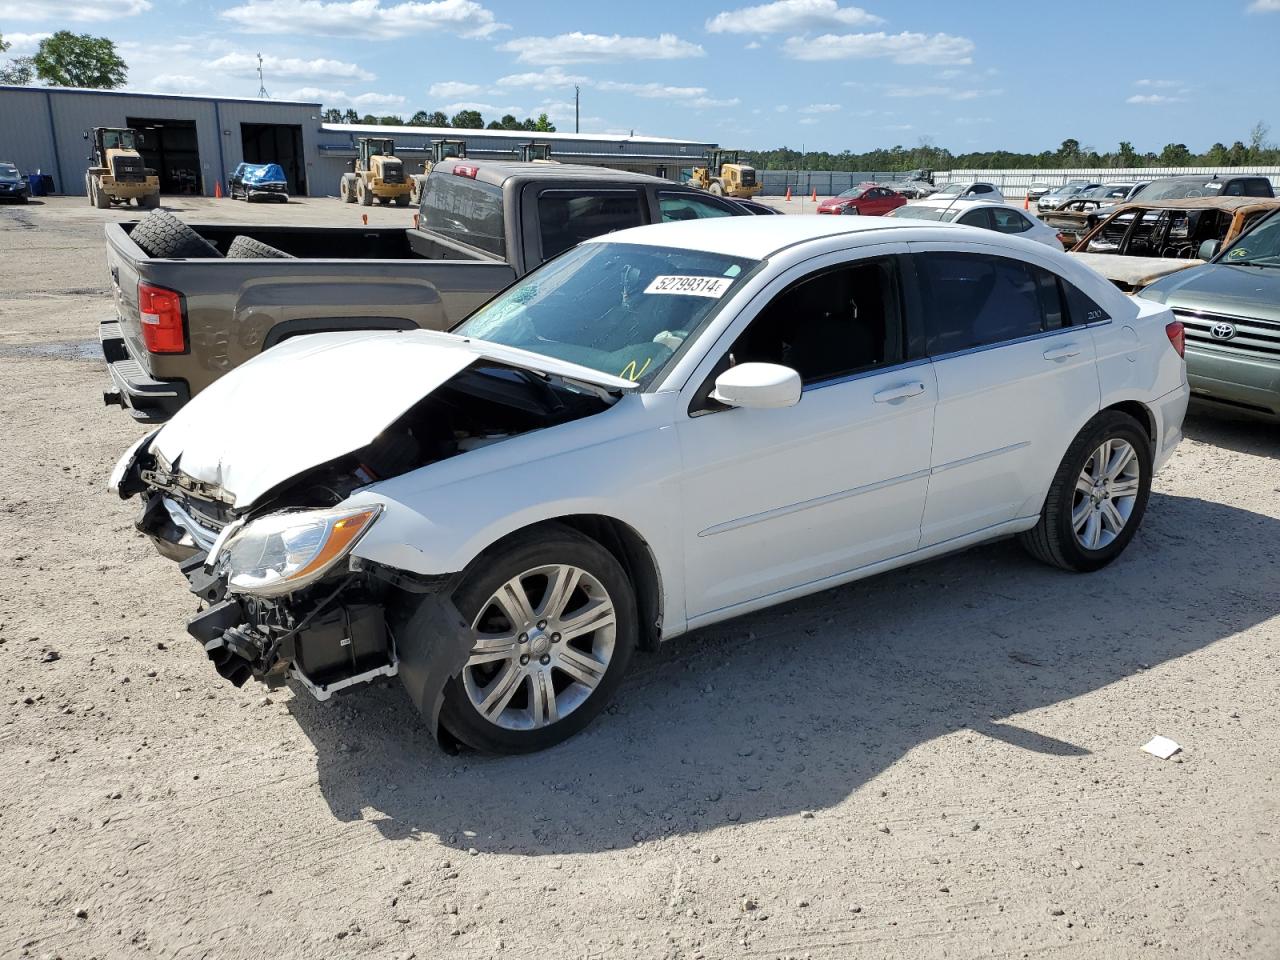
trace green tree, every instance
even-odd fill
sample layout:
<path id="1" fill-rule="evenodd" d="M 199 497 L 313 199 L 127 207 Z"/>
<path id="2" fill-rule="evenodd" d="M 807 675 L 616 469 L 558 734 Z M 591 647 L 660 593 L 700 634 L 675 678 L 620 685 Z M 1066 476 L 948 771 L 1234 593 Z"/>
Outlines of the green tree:
<path id="1" fill-rule="evenodd" d="M 1222 166 L 1228 164 L 1228 151 L 1226 146 L 1220 142 L 1215 142 L 1210 148 L 1205 157 L 1206 164 L 1217 166 Z"/>
<path id="2" fill-rule="evenodd" d="M 377 122 L 382 125 L 388 125 L 401 126 L 405 125 L 403 118 L 398 115 L 383 115 L 378 118 Z"/>
<path id="3" fill-rule="evenodd" d="M 329 108 L 322 111 L 321 118 L 323 122 L 330 123 L 341 123 L 343 118 L 342 112 L 337 108 Z"/>
<path id="4" fill-rule="evenodd" d="M 1250 135 L 1250 152 L 1256 155 L 1265 150 L 1267 146 L 1266 141 L 1269 131 L 1269 127 L 1264 121 L 1260 120 L 1251 128 Z"/>
<path id="5" fill-rule="evenodd" d="M 1139 165 L 1139 158 L 1131 143 L 1127 141 L 1122 141 L 1119 146 L 1116 156 L 1116 165 L 1120 167 L 1129 168 Z"/>
<path id="6" fill-rule="evenodd" d="M 1244 166 L 1248 161 L 1248 157 L 1249 151 L 1241 141 L 1236 140 L 1228 151 L 1227 165 L 1232 166 Z"/>
<path id="7" fill-rule="evenodd" d="M 450 126 L 448 117 L 441 111 L 436 110 L 427 115 L 427 126 L 445 128 Z"/>
<path id="8" fill-rule="evenodd" d="M 533 129 L 538 132 L 556 132 L 556 127 L 550 122 L 547 112 L 539 114 Z"/>
<path id="9" fill-rule="evenodd" d="M 425 111 L 419 110 L 409 119 L 407 125 L 414 126 L 430 126 L 430 115 Z"/>
<path id="10" fill-rule="evenodd" d="M 362 116 L 358 122 L 364 125 L 377 125 L 379 121 L 375 115 L 370 113 Z"/>
<path id="11" fill-rule="evenodd" d="M 106 38 L 82 34 L 78 35 L 66 30 L 61 30 L 42 40 L 33 59 L 33 65 L 38 78 L 50 86 L 113 89 L 124 85 L 127 79 L 127 64 L 117 53 L 114 43 Z"/>
<path id="12" fill-rule="evenodd" d="M 1166 145 L 1158 156 L 1156 161 L 1159 165 L 1173 167 L 1190 166 L 1193 162 L 1193 158 L 1189 149 L 1185 144 L 1177 143 L 1171 143 Z"/>
<path id="13" fill-rule="evenodd" d="M 20 57 L 12 60 L 6 64 L 0 65 L 0 84 L 19 85 L 27 85 L 31 83 L 34 77 L 34 66 L 32 57 Z"/>
<path id="14" fill-rule="evenodd" d="M 472 110 L 461 110 L 453 116 L 448 125 L 456 128 L 475 129 L 484 129 L 484 123 L 481 115 L 478 111 Z"/>

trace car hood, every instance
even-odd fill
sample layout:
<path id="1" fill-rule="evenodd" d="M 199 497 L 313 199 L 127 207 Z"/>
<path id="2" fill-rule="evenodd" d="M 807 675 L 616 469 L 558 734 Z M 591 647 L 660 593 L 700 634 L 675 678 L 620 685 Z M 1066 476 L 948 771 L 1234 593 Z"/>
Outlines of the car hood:
<path id="1" fill-rule="evenodd" d="M 237 510 L 251 505 L 271 489 L 302 472 L 363 447 L 419 401 L 477 361 L 497 362 L 595 392 L 619 395 L 637 384 L 571 363 L 496 344 L 433 331 L 415 330 L 400 332 L 345 332 L 308 335 L 290 339 L 225 375 L 186 404 L 153 438 L 148 448 L 181 474 L 212 487 Z"/>
<path id="2" fill-rule="evenodd" d="M 1280 322 L 1280 268 L 1234 266 L 1222 263 L 1211 263 L 1188 269 L 1172 276 L 1161 279 L 1144 290 L 1142 296 L 1161 302 L 1175 309 L 1221 313 Z"/>

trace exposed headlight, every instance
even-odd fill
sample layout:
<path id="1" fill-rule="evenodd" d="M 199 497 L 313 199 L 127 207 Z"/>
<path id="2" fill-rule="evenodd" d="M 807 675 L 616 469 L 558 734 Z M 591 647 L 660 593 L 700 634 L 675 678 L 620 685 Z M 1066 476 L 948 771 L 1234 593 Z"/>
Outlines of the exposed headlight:
<path id="1" fill-rule="evenodd" d="M 279 513 L 249 523 L 222 548 L 217 561 L 228 572 L 228 591 L 263 596 L 276 596 L 293 592 L 316 581 L 347 555 L 380 514 L 381 506 Z"/>

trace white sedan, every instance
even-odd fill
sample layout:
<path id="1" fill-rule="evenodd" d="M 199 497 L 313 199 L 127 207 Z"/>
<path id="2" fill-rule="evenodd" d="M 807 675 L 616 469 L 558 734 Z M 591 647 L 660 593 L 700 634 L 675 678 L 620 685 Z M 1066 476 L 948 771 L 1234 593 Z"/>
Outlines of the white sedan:
<path id="1" fill-rule="evenodd" d="M 902 218 L 956 223 L 1006 234 L 1022 236 L 1058 250 L 1064 249 L 1058 232 L 1036 217 L 1000 201 L 978 200 L 944 200 L 929 199 L 910 203 L 891 211 L 887 216 Z"/>
<path id="2" fill-rule="evenodd" d="M 480 750 L 514 752 L 548 747 L 582 728 L 609 700 L 634 652 L 711 623 L 996 538 L 1017 535 L 1035 558 L 1069 571 L 1094 571 L 1115 560 L 1137 532 L 1154 474 L 1176 446 L 1188 398 L 1181 326 L 1161 304 L 1127 297 L 1070 257 L 1014 236 L 910 219 L 795 217 L 699 220 L 627 230 L 586 242 L 517 282 L 451 332 L 349 332 L 300 337 L 273 348 L 222 378 L 123 456 L 111 480 L 121 497 L 142 497 L 140 527 L 181 569 L 206 607 L 187 627 L 228 680 L 293 681 L 321 699 L 364 680 L 398 674 L 430 726 Z"/>

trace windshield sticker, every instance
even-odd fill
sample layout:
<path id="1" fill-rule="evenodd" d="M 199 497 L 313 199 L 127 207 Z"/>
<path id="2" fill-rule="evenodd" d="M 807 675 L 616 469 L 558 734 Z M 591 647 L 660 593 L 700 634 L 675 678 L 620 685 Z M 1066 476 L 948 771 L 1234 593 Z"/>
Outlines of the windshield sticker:
<path id="1" fill-rule="evenodd" d="M 1248 249 L 1237 247 L 1232 250 L 1229 254 L 1229 258 L 1242 258 L 1248 255 Z"/>
<path id="2" fill-rule="evenodd" d="M 701 296 L 717 299 L 721 298 L 733 284 L 732 279 L 722 277 L 665 275 L 655 277 L 643 292 L 647 294 L 667 294 Z"/>

